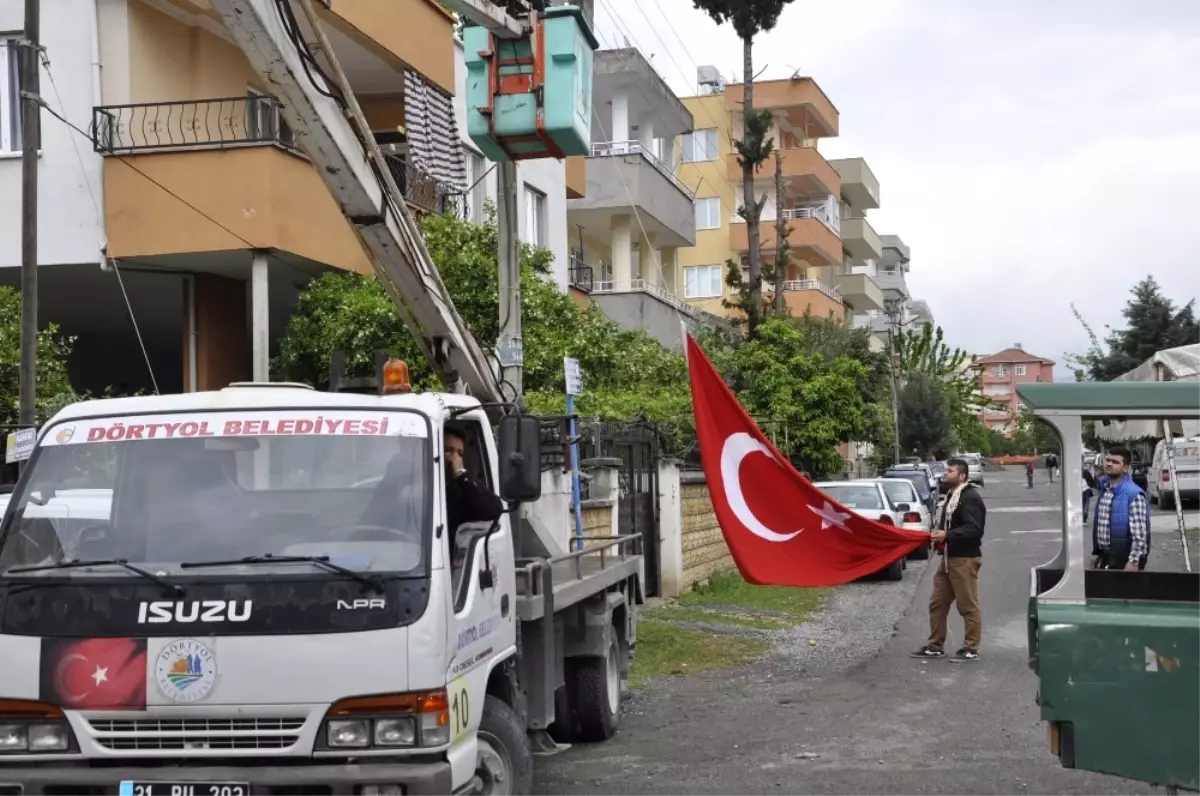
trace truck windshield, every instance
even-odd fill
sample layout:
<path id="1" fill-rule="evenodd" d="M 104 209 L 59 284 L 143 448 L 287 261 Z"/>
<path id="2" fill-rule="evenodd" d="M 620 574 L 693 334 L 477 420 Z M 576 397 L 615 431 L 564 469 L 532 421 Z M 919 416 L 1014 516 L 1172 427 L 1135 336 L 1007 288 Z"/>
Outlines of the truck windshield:
<path id="1" fill-rule="evenodd" d="M 93 419 L 55 425 L 44 432 L 25 484 L 13 498 L 0 528 L 0 576 L 8 570 L 78 560 L 117 559 L 156 573 L 182 574 L 182 562 L 233 560 L 254 556 L 328 556 L 332 563 L 357 571 L 423 574 L 427 555 L 432 463 L 427 422 L 417 413 L 397 411 L 295 411 L 290 410 L 163 415 Z M 129 577 L 121 567 L 71 568 L 24 573 L 21 577 Z M 246 577 L 286 568 L 311 570 L 313 565 L 282 561 L 241 568 Z M 214 566 L 203 574 L 218 574 L 226 569 Z"/>

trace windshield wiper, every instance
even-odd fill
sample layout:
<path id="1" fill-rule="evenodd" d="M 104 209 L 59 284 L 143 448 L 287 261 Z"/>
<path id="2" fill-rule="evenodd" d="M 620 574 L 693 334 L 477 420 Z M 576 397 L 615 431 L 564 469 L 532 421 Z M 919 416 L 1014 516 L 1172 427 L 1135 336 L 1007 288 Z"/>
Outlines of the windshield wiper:
<path id="1" fill-rule="evenodd" d="M 52 564 L 9 568 L 5 574 L 16 574 L 32 572 L 79 568 L 94 566 L 118 566 L 143 578 L 158 585 L 165 590 L 171 591 L 177 595 L 182 595 L 186 593 L 185 587 L 181 584 L 170 582 L 139 567 L 132 565 L 125 559 L 103 559 L 89 560 L 69 559 Z"/>
<path id="2" fill-rule="evenodd" d="M 327 571 L 348 577 L 369 587 L 376 592 L 382 594 L 387 590 L 384 585 L 378 578 L 365 575 L 332 562 L 328 556 L 279 555 L 269 554 L 249 556 L 238 559 L 185 562 L 180 564 L 180 568 L 187 569 L 267 563 L 311 563 Z"/>

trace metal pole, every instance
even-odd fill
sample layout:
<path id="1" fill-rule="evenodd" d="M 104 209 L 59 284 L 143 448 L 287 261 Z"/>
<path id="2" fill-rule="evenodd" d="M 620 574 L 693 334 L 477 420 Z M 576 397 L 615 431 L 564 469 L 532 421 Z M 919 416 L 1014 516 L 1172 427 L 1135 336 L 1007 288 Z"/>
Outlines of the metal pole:
<path id="1" fill-rule="evenodd" d="M 1178 486 L 1178 477 L 1174 452 L 1174 436 L 1168 419 L 1163 419 L 1162 423 L 1166 453 L 1167 469 L 1170 476 L 1174 498 L 1173 502 L 1184 556 L 1186 571 L 1191 572 L 1192 570 L 1189 547 L 1186 532 L 1186 526 Z M 1160 485 L 1160 505 L 1162 499 Z"/>
<path id="2" fill-rule="evenodd" d="M 497 202 L 498 222 L 499 309 L 500 323 L 497 346 L 501 369 L 501 379 L 506 382 L 514 392 L 513 401 L 520 403 L 523 392 L 523 349 L 521 329 L 521 308 L 519 242 L 519 221 L 516 176 L 516 163 L 504 160 L 497 165 L 498 181 Z"/>
<path id="3" fill-rule="evenodd" d="M 39 76 L 40 0 L 24 0 L 24 42 L 20 52 L 20 72 L 22 135 L 22 241 L 19 388 L 19 423 L 31 425 L 36 422 L 36 403 L 38 282 L 37 277 L 38 260 L 37 241 L 38 210 L 37 175 L 39 136 L 40 98 Z"/>
<path id="4" fill-rule="evenodd" d="M 577 426 L 574 404 L 574 395 L 568 392 L 566 399 L 566 409 L 569 419 L 570 449 L 570 459 L 574 517 L 576 537 L 576 552 L 584 549 L 579 462 Z"/>

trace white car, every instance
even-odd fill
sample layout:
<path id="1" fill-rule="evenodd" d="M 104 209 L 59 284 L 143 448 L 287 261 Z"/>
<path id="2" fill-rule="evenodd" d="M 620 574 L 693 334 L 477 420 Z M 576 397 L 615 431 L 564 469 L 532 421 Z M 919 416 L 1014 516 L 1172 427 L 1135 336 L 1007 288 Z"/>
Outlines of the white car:
<path id="1" fill-rule="evenodd" d="M 882 523 L 897 526 L 902 526 L 904 513 L 895 508 L 885 492 L 880 480 L 849 480 L 847 481 L 817 482 L 813 485 L 839 504 L 859 515 Z M 880 572 L 886 579 L 896 581 L 902 580 L 906 562 L 906 558 L 900 558 Z"/>
<path id="2" fill-rule="evenodd" d="M 899 512 L 901 527 L 910 530 L 917 530 L 929 533 L 932 528 L 932 515 L 927 505 L 921 501 L 915 487 L 910 480 L 899 478 L 882 478 L 876 480 L 881 484 L 892 507 Z M 923 547 L 911 553 L 908 557 L 914 560 L 926 560 L 929 556 L 929 547 Z"/>
<path id="3" fill-rule="evenodd" d="M 1177 438 L 1173 439 L 1176 476 L 1178 483 L 1172 483 L 1165 440 L 1161 440 L 1156 444 L 1150 468 L 1147 474 L 1147 491 L 1152 501 L 1156 501 L 1163 510 L 1173 510 L 1177 491 L 1180 498 L 1186 500 L 1200 498 L 1200 435 L 1188 438 Z"/>
<path id="4" fill-rule="evenodd" d="M 968 463 L 968 481 L 979 486 L 984 486 L 984 477 L 982 465 L 982 457 L 976 453 L 969 453 L 958 456 Z"/>

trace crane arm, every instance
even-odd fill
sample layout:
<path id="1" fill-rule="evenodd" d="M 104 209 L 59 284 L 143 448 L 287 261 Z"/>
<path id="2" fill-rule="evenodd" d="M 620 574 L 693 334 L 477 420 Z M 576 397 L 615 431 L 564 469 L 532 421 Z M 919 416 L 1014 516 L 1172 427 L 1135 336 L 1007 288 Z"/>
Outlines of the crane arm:
<path id="1" fill-rule="evenodd" d="M 264 84 L 281 104 L 281 114 L 295 134 L 296 144 L 308 156 L 338 205 L 370 251 L 374 272 L 394 300 L 407 327 L 449 388 L 464 388 L 484 402 L 500 403 L 506 400 L 488 357 L 462 321 L 370 131 L 309 0 L 298 3 L 334 72 L 326 78 L 302 48 L 304 33 L 287 0 L 212 0 L 212 5 Z"/>

